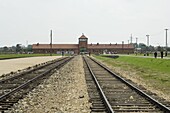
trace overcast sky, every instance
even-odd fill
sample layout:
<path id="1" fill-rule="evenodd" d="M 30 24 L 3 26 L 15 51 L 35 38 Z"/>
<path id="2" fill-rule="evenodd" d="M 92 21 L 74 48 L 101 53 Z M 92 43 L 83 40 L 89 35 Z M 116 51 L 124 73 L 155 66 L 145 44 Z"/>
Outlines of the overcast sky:
<path id="1" fill-rule="evenodd" d="M 170 29 L 170 5 L 170 0 L 0 0 L 0 47 L 6 46 L 10 46 L 15 45 L 19 43 L 24 45 L 28 44 L 39 43 L 50 43 L 50 30 L 53 29 L 53 43 L 78 43 L 78 39 L 83 32 L 89 39 L 89 43 L 121 43 L 123 40 L 126 44 L 130 39 L 130 35 L 133 34 L 133 42 L 135 42 L 138 36 L 138 42 L 146 43 L 146 35 L 149 34 L 150 36 L 150 44 L 156 46 L 158 45 L 165 46 L 165 28 Z M 168 44 L 170 47 L 170 30 L 168 32 Z"/>

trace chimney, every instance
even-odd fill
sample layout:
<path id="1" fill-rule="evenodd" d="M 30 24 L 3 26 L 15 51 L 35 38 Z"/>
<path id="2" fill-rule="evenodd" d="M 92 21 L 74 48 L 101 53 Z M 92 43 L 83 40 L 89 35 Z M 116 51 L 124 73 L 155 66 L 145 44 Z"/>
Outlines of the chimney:
<path id="1" fill-rule="evenodd" d="M 39 44 L 40 43 L 37 43 L 37 47 Z"/>

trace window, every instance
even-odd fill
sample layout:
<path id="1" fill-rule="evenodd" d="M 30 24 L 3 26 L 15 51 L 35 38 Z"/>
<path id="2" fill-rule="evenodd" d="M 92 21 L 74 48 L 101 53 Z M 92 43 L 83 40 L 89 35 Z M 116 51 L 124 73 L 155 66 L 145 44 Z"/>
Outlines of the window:
<path id="1" fill-rule="evenodd" d="M 87 39 L 79 39 L 79 41 L 87 41 Z"/>

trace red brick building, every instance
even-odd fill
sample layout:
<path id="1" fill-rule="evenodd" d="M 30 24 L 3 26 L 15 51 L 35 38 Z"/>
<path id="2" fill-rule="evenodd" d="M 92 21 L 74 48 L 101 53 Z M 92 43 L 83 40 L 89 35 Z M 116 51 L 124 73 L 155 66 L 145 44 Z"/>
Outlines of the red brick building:
<path id="1" fill-rule="evenodd" d="M 49 44 L 38 44 L 40 43 L 34 44 L 32 45 L 32 49 L 34 53 L 50 53 L 51 50 L 52 52 L 53 53 L 61 54 L 59 53 L 64 52 L 67 54 L 73 54 L 86 53 L 90 52 L 91 53 L 101 53 L 99 54 L 108 53 L 116 53 L 120 54 L 125 53 L 133 53 L 134 51 L 134 49 L 133 44 L 110 44 L 112 43 L 108 44 L 98 44 L 100 43 L 94 44 L 88 44 L 88 39 L 83 33 L 82 35 L 79 39 L 79 40 L 78 44 L 52 44 L 52 49 L 51 49 L 51 45 Z"/>

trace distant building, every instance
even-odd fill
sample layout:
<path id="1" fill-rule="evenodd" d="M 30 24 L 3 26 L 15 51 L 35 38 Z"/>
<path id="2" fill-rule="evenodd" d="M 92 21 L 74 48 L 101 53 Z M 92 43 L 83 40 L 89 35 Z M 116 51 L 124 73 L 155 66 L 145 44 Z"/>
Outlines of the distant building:
<path id="1" fill-rule="evenodd" d="M 92 53 L 100 54 L 107 53 L 111 53 L 109 54 L 115 53 L 122 54 L 129 53 L 133 53 L 134 51 L 134 49 L 133 44 L 110 44 L 112 43 L 108 44 L 98 44 L 100 43 L 94 44 L 88 44 L 88 39 L 83 33 L 82 35 L 79 39 L 79 40 L 78 44 L 52 44 L 52 53 L 62 54 L 61 53 L 61 52 L 65 52 L 67 54 L 72 54 L 89 53 L 89 52 Z M 33 44 L 32 47 L 32 51 L 35 53 L 50 53 L 51 49 L 50 44 L 42 44 L 36 43 L 38 44 Z"/>

